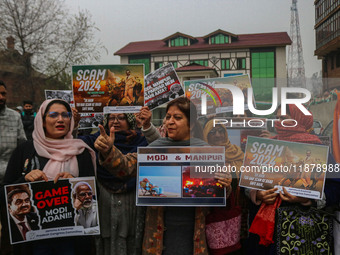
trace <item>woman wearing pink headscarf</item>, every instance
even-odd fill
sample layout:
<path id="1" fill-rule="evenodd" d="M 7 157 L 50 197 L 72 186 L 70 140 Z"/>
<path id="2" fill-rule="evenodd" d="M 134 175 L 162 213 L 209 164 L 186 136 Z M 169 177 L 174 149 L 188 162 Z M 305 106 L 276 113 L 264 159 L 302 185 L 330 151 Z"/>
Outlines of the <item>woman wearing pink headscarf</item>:
<path id="1" fill-rule="evenodd" d="M 73 139 L 72 133 L 74 126 L 74 121 L 70 105 L 65 100 L 55 99 L 51 99 L 43 102 L 35 118 L 33 135 L 33 141 L 28 141 L 18 146 L 12 155 L 9 161 L 4 179 L 4 184 L 12 184 L 16 183 L 54 180 L 55 182 L 60 178 L 69 178 L 91 176 L 95 176 L 95 154 L 92 149 L 81 140 Z M 89 247 L 85 247 L 87 243 L 92 243 L 79 237 L 79 238 L 56 239 L 42 240 L 28 244 L 18 245 L 13 246 L 15 253 L 22 254 L 84 254 L 89 252 Z M 78 245 L 78 240 L 82 243 Z"/>

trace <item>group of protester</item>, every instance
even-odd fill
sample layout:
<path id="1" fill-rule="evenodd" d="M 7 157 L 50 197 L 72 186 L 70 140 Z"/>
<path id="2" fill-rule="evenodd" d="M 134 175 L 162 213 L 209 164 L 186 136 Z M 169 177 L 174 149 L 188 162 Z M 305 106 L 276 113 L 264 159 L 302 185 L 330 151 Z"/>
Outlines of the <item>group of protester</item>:
<path id="1" fill-rule="evenodd" d="M 6 85 L 0 81 L 0 143 L 2 193 L 4 185 L 28 182 L 90 176 L 95 176 L 98 193 L 97 201 L 100 221 L 100 235 L 41 240 L 18 244 L 12 246 L 8 245 L 8 229 L 6 215 L 7 208 L 12 208 L 12 204 L 5 205 L 2 194 L 1 201 L 2 236 L 1 249 L 2 254 L 70 254 L 234 254 L 278 254 L 282 252 L 276 249 L 276 242 L 273 238 L 276 225 L 275 212 L 280 206 L 288 207 L 298 205 L 304 208 L 331 206 L 338 206 L 340 199 L 340 178 L 327 178 L 325 185 L 325 197 L 321 203 L 305 198 L 293 196 L 285 190 L 278 194 L 275 189 L 265 191 L 255 190 L 245 190 L 238 188 L 239 173 L 220 173 L 215 176 L 216 180 L 226 188 L 227 206 L 220 208 L 196 207 L 136 207 L 136 190 L 137 148 L 143 146 L 157 147 L 168 146 L 225 146 L 225 164 L 234 166 L 238 169 L 242 166 L 244 154 L 239 147 L 230 143 L 226 127 L 222 125 L 214 125 L 212 120 L 206 122 L 203 129 L 198 121 L 196 109 L 190 100 L 184 97 L 177 98 L 167 104 L 163 128 L 159 130 L 151 123 L 151 112 L 147 107 L 143 107 L 138 114 L 118 113 L 105 115 L 104 120 L 97 133 L 86 136 L 76 136 L 76 128 L 79 118 L 76 110 L 71 108 L 67 102 L 59 99 L 49 99 L 42 103 L 34 119 L 34 128 L 31 140 L 26 141 L 20 115 L 6 107 Z M 317 144 L 321 143 L 317 136 L 307 133 L 313 122 L 313 117 L 304 115 L 295 105 L 288 105 L 286 116 L 281 116 L 279 108 L 277 117 L 297 120 L 298 124 L 295 128 L 287 129 L 278 122 L 275 124 L 277 135 L 272 139 Z M 230 213 L 236 206 L 241 213 L 238 222 L 225 220 L 223 230 L 220 224 L 221 234 L 225 229 L 229 231 L 218 244 L 211 239 L 206 224 Z M 334 158 L 330 155 L 328 164 L 335 164 Z M 20 220 L 16 220 L 20 229 L 25 231 Z M 269 132 L 264 132 L 261 136 L 270 137 Z M 27 211 L 27 206 L 22 208 Z"/>

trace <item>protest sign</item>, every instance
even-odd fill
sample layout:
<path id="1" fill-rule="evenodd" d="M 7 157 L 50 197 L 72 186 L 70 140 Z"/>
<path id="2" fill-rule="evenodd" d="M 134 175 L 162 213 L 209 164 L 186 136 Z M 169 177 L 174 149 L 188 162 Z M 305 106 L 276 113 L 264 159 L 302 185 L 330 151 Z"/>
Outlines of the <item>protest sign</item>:
<path id="1" fill-rule="evenodd" d="M 92 113 L 85 114 L 87 113 L 81 113 L 80 116 L 81 118 L 78 125 L 78 130 L 96 128 L 98 128 L 98 125 L 103 123 L 103 120 L 104 116 L 102 113 L 90 114 Z"/>
<path id="2" fill-rule="evenodd" d="M 233 102 L 234 96 L 229 89 L 225 88 L 228 86 L 233 86 L 238 88 L 243 94 L 245 103 L 244 108 L 246 110 L 248 109 L 247 96 L 247 89 L 251 88 L 251 84 L 250 79 L 248 74 L 243 75 L 233 76 L 221 78 L 216 78 L 197 80 L 192 80 L 184 81 L 185 94 L 195 105 L 200 115 L 205 115 L 202 112 L 202 106 L 206 106 L 206 115 L 229 112 L 233 112 Z M 206 95 L 206 104 L 202 102 L 202 97 Z"/>
<path id="3" fill-rule="evenodd" d="M 152 206 L 220 206 L 225 205 L 225 190 L 221 184 L 214 178 L 214 174 L 217 172 L 218 168 L 222 169 L 225 162 L 225 147 L 149 147 L 147 148 L 138 148 L 138 162 L 137 185 L 138 188 L 136 193 L 137 205 Z"/>
<path id="4" fill-rule="evenodd" d="M 43 239 L 100 234 L 97 203 L 96 198 L 95 177 L 85 177 L 83 178 L 61 179 L 56 182 L 50 181 L 46 182 L 44 181 L 24 183 L 5 186 L 6 202 L 8 206 L 8 211 L 7 211 L 11 244 L 38 240 Z"/>
<path id="5" fill-rule="evenodd" d="M 96 114 L 86 113 L 80 113 L 80 120 L 78 124 L 78 128 L 79 130 L 83 129 L 96 128 L 98 127 L 98 124 L 102 123 L 103 119 L 103 114 L 101 113 Z M 45 98 L 48 99 L 53 99 L 57 98 L 58 99 L 62 99 L 66 101 L 70 104 L 71 107 L 74 107 L 73 94 L 72 90 L 45 90 Z"/>
<path id="6" fill-rule="evenodd" d="M 145 104 L 151 110 L 168 102 L 180 96 L 184 95 L 184 91 L 181 84 L 180 85 L 179 79 L 175 70 L 171 63 L 170 63 L 145 76 Z"/>
<path id="7" fill-rule="evenodd" d="M 74 103 L 72 90 L 45 90 L 45 96 L 46 100 L 49 99 L 62 99 L 69 103 L 72 106 L 70 107 L 74 107 Z"/>
<path id="8" fill-rule="evenodd" d="M 86 65 L 72 66 L 72 80 L 75 105 L 79 113 L 118 113 L 138 112 L 140 108 L 144 105 L 144 65 L 138 64 L 140 65 Z"/>
<path id="9" fill-rule="evenodd" d="M 321 199 L 322 197 L 327 167 L 328 153 L 328 146 L 292 142 L 248 136 L 244 159 L 244 163 L 241 170 L 240 186 L 261 190 L 265 190 L 277 187 L 282 191 L 282 187 L 286 187 L 287 191 L 293 195 L 303 197 L 314 199 Z"/>

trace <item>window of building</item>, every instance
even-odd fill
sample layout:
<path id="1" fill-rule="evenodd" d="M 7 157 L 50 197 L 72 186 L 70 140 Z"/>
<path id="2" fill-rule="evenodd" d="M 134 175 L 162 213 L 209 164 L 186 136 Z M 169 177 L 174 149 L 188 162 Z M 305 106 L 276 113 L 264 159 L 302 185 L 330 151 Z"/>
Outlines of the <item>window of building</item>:
<path id="1" fill-rule="evenodd" d="M 188 46 L 188 38 L 180 37 L 178 37 L 174 39 L 171 39 L 171 47 L 182 46 Z"/>
<path id="2" fill-rule="evenodd" d="M 164 65 L 163 64 L 162 62 L 155 62 L 155 70 L 160 68 Z"/>
<path id="3" fill-rule="evenodd" d="M 275 56 L 274 51 L 269 51 L 265 52 L 251 52 L 251 67 L 252 85 L 255 97 L 255 101 L 270 102 L 272 101 L 272 88 L 275 87 Z"/>
<path id="4" fill-rule="evenodd" d="M 329 57 L 331 61 L 331 68 L 333 71 L 334 67 L 334 55 L 330 55 L 330 57 Z"/>
<path id="5" fill-rule="evenodd" d="M 339 51 L 336 55 L 336 67 L 339 68 L 340 66 L 340 53 Z"/>
<path id="6" fill-rule="evenodd" d="M 222 34 L 218 34 L 218 35 L 211 37 L 211 44 L 224 44 L 229 43 L 229 36 L 224 35 Z"/>
<path id="7" fill-rule="evenodd" d="M 191 62 L 191 63 L 195 63 L 203 66 L 208 66 L 208 60 L 194 60 L 192 61 Z"/>
<path id="8" fill-rule="evenodd" d="M 237 58 L 237 69 L 241 70 L 242 69 L 246 69 L 246 58 Z"/>
<path id="9" fill-rule="evenodd" d="M 178 66 L 178 62 L 174 61 L 175 62 L 171 62 L 174 68 L 176 69 Z"/>
<path id="10" fill-rule="evenodd" d="M 148 57 L 138 57 L 130 56 L 129 59 L 129 64 L 144 64 L 144 67 L 145 75 L 149 73 L 150 73 L 150 58 Z"/>
<path id="11" fill-rule="evenodd" d="M 329 18 L 324 21 L 321 25 L 316 28 L 316 49 L 318 49 L 334 39 L 339 37 L 340 35 L 340 10 L 338 10 Z"/>
<path id="12" fill-rule="evenodd" d="M 222 59 L 221 62 L 221 69 L 224 70 L 229 70 L 231 69 L 230 64 L 230 59 Z"/>

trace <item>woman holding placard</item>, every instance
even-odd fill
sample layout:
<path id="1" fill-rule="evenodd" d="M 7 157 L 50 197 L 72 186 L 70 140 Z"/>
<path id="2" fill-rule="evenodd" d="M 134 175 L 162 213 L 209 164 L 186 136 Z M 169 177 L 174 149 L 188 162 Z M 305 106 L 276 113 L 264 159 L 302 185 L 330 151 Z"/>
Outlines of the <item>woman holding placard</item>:
<path id="1" fill-rule="evenodd" d="M 315 201 L 308 198 L 295 196 L 291 194 L 283 187 L 281 192 L 277 192 L 278 188 L 274 188 L 269 190 L 250 190 L 249 194 L 253 203 L 251 211 L 251 217 L 252 224 L 250 228 L 249 247 L 248 254 L 276 254 L 277 249 L 281 251 L 292 248 L 296 252 L 303 250 L 305 254 L 312 251 L 313 254 L 327 250 L 332 251 L 330 240 L 332 234 L 328 215 L 324 219 L 324 214 L 316 209 L 325 206 L 339 203 L 340 196 L 339 191 L 339 184 L 335 178 L 326 179 L 324 193 L 326 197 L 321 200 Z M 304 114 L 294 105 L 287 105 L 286 112 L 286 116 L 281 114 L 281 106 L 277 112 L 277 119 L 281 120 L 274 123 L 277 133 L 272 139 L 294 142 L 314 144 L 322 144 L 317 136 L 309 133 L 308 130 L 313 126 L 313 116 Z M 323 218 L 323 231 L 326 230 L 325 234 L 317 229 L 319 217 Z M 329 154 L 327 165 L 333 165 L 335 162 L 331 154 Z M 313 235 L 304 235 L 306 226 Z M 277 235 L 273 238 L 275 230 L 281 231 Z M 295 247 L 290 247 L 295 241 L 298 245 Z M 287 224 L 290 225 L 289 229 L 284 228 Z M 269 138 L 267 133 L 262 136 Z M 303 222 L 313 222 L 307 225 Z M 285 181 L 283 178 L 280 183 Z M 318 244 L 322 242 L 321 246 Z M 306 160 L 305 164 L 308 164 Z"/>
<path id="2" fill-rule="evenodd" d="M 207 212 L 206 208 L 180 207 L 148 207 L 146 212 L 145 229 L 143 247 L 143 254 L 175 254 L 179 251 L 183 254 L 208 254 L 205 233 L 205 216 Z M 186 98 L 177 98 L 168 104 L 166 110 L 166 119 L 165 123 L 168 136 L 157 140 L 149 145 L 154 147 L 167 146 L 202 146 L 209 145 L 202 140 L 202 130 L 197 120 L 197 114 L 195 106 Z M 118 171 L 122 174 L 130 174 L 136 171 L 136 165 L 131 166 L 130 162 L 135 161 L 137 156 L 135 153 L 124 155 L 113 145 L 114 137 L 114 130 L 110 129 L 110 135 L 103 134 L 95 141 L 95 146 L 100 153 L 101 164 L 114 173 Z"/>
<path id="3" fill-rule="evenodd" d="M 60 178 L 69 178 L 91 176 L 95 176 L 95 154 L 93 150 L 82 141 L 77 139 L 73 139 L 72 133 L 74 126 L 74 121 L 70 105 L 65 100 L 55 99 L 51 99 L 43 102 L 35 118 L 33 135 L 33 141 L 28 141 L 18 146 L 12 155 L 9 161 L 4 179 L 4 185 L 17 183 L 54 180 L 55 182 Z M 50 239 L 37 241 L 25 244 L 14 245 L 14 254 L 78 254 L 91 253 L 91 246 L 92 242 L 90 237 L 76 237 L 72 238 Z"/>

